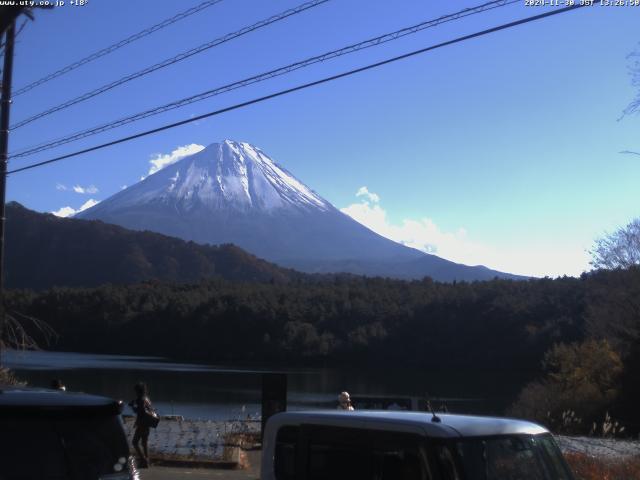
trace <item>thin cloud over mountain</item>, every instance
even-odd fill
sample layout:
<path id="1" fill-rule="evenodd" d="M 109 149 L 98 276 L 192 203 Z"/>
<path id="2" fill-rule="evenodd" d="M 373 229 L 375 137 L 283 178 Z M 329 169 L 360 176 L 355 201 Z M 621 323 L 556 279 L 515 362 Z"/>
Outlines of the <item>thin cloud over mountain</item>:
<path id="1" fill-rule="evenodd" d="M 203 145 L 193 143 L 188 145 L 180 146 L 175 149 L 171 152 L 167 154 L 163 154 L 159 153 L 152 155 L 151 159 L 149 160 L 150 166 L 147 176 L 153 174 L 185 157 L 199 152 L 205 148 Z"/>
<path id="2" fill-rule="evenodd" d="M 86 187 L 82 187 L 81 185 L 77 185 L 73 186 L 73 190 L 75 193 L 84 194 L 95 194 L 99 192 L 98 188 L 94 185 L 93 184 Z"/>
<path id="3" fill-rule="evenodd" d="M 554 253 L 544 249 L 533 250 L 524 255 L 517 244 L 510 249 L 498 249 L 473 240 L 466 229 L 461 227 L 454 231 L 447 231 L 438 225 L 430 218 L 426 216 L 419 218 L 405 218 L 399 223 L 392 222 L 387 212 L 380 204 L 380 196 L 370 191 L 366 185 L 358 189 L 355 196 L 361 200 L 339 210 L 369 229 L 384 237 L 404 245 L 451 261 L 468 265 L 486 265 L 491 268 L 525 275 L 544 276 L 560 276 L 567 273 L 579 275 L 584 271 L 587 260 L 586 250 L 565 249 L 558 244 Z"/>
<path id="4" fill-rule="evenodd" d="M 50 212 L 59 217 L 70 217 L 96 205 L 100 202 L 94 199 L 90 199 L 83 203 L 78 209 L 68 206 L 62 207 L 55 211 Z"/>

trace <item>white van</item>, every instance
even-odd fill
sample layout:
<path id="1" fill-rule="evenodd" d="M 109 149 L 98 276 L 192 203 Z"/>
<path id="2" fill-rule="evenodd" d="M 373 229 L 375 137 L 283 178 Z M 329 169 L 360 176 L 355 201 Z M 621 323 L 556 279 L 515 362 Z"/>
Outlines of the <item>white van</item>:
<path id="1" fill-rule="evenodd" d="M 278 414 L 269 419 L 264 436 L 261 475 L 262 480 L 570 480 L 574 479 L 550 433 L 543 427 L 529 422 L 511 419 L 460 415 L 379 411 L 316 411 L 312 412 L 287 412 Z"/>

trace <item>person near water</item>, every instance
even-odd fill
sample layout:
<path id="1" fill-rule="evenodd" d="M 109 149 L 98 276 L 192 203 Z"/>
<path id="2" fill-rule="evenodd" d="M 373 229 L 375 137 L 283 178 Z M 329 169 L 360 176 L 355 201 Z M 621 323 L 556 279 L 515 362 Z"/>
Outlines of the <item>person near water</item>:
<path id="1" fill-rule="evenodd" d="M 338 399 L 339 403 L 337 409 L 340 410 L 353 411 L 354 409 L 353 405 L 352 405 L 349 393 L 345 391 L 344 391 L 339 394 Z"/>
<path id="2" fill-rule="evenodd" d="M 66 387 L 65 386 L 60 379 L 53 379 L 51 383 L 51 389 L 55 390 L 66 391 Z"/>
<path id="3" fill-rule="evenodd" d="M 132 444 L 136 451 L 140 459 L 140 468 L 148 468 L 149 464 L 148 449 L 148 441 L 150 430 L 150 426 L 147 420 L 149 413 L 153 411 L 152 405 L 148 395 L 148 390 L 146 384 L 139 382 L 134 387 L 136 398 L 128 403 L 136 414 L 135 429 L 132 441 Z"/>

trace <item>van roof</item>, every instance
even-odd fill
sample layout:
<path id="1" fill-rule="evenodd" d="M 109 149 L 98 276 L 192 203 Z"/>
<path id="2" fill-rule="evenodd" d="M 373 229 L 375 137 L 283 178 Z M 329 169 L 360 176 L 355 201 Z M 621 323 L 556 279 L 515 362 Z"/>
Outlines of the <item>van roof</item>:
<path id="1" fill-rule="evenodd" d="M 0 386 L 0 414 L 57 415 L 66 413 L 74 415 L 80 415 L 87 414 L 92 416 L 99 415 L 115 415 L 120 413 L 122 409 L 122 403 L 110 398 L 77 392 L 68 392 L 56 390 L 22 387 L 12 387 Z"/>
<path id="2" fill-rule="evenodd" d="M 434 422 L 432 413 L 397 411 L 314 411 L 286 412 L 275 415 L 268 421 L 273 423 L 273 429 L 285 425 L 298 425 L 307 424 L 356 428 L 388 430 L 420 433 L 428 437 L 450 438 L 518 434 L 532 434 L 549 433 L 546 429 L 539 425 L 518 419 L 450 414 L 436 414 L 441 422 Z"/>

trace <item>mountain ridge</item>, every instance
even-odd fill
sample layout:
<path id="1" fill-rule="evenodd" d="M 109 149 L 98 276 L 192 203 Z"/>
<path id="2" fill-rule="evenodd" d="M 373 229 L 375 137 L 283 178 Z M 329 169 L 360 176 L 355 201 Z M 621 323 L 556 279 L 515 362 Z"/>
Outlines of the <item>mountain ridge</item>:
<path id="1" fill-rule="evenodd" d="M 16 202 L 9 202 L 6 208 L 7 217 L 6 240 L 6 283 L 9 288 L 22 288 L 41 289 L 55 286 L 74 287 L 91 287 L 109 283 L 118 284 L 129 284 L 152 280 L 182 283 L 195 283 L 205 279 L 218 278 L 235 281 L 280 282 L 285 283 L 305 276 L 298 272 L 280 267 L 258 258 L 234 245 L 209 246 L 194 243 L 152 232 L 137 232 L 99 221 L 88 221 L 72 218 L 63 218 L 30 210 Z"/>
<path id="2" fill-rule="evenodd" d="M 262 150 L 247 143 L 226 140 L 220 143 L 214 143 L 199 152 L 178 161 L 77 215 L 78 219 L 94 219 L 119 225 L 132 230 L 147 230 L 203 244 L 213 245 L 231 243 L 267 261 L 309 273 L 350 273 L 401 278 L 420 278 L 431 275 L 435 280 L 483 280 L 497 277 L 518 279 L 522 277 L 488 269 L 482 266 L 463 266 L 397 243 L 374 232 L 342 212 L 265 154 Z"/>

